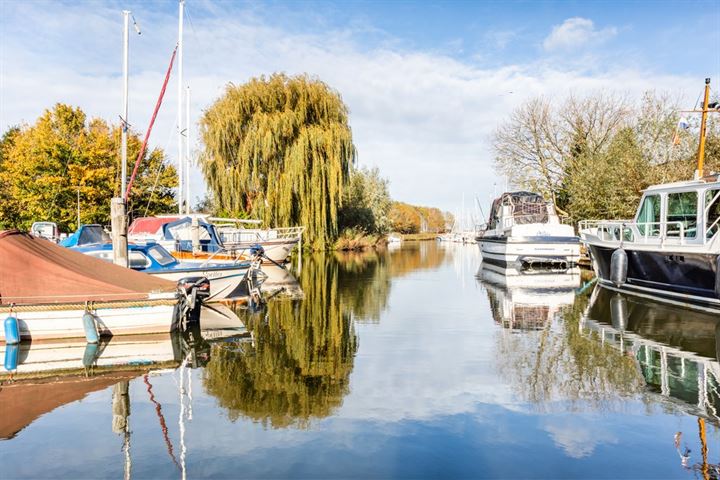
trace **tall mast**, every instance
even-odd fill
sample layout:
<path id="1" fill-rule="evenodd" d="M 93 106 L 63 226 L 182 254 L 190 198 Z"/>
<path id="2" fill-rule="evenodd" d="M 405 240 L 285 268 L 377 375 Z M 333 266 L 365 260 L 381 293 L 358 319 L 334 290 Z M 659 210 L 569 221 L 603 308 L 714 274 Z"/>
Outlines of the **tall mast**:
<path id="1" fill-rule="evenodd" d="M 186 96 L 186 116 L 185 131 L 186 135 L 185 142 L 186 147 L 185 164 L 185 213 L 190 214 L 190 165 L 191 161 L 190 148 L 190 87 L 187 85 Z"/>
<path id="2" fill-rule="evenodd" d="M 178 38 L 178 130 L 178 178 L 179 182 L 178 187 L 178 213 L 182 215 L 183 213 L 184 182 L 183 137 L 184 133 L 183 128 L 183 117 L 182 113 L 183 103 L 183 29 L 184 7 L 184 0 L 179 0 Z"/>
<path id="3" fill-rule="evenodd" d="M 704 99 L 703 104 L 701 121 L 699 146 L 698 153 L 698 164 L 696 174 L 696 178 L 701 178 L 704 174 L 704 161 L 705 153 L 706 131 L 706 127 L 709 104 L 710 78 L 705 78 L 705 84 Z"/>
<path id="4" fill-rule="evenodd" d="M 127 140 L 128 118 L 128 78 L 129 22 L 129 17 L 131 12 L 127 10 L 123 10 L 123 19 L 124 23 L 123 38 L 123 87 L 121 137 L 121 184 L 120 195 L 122 196 L 126 190 L 127 174 Z"/>

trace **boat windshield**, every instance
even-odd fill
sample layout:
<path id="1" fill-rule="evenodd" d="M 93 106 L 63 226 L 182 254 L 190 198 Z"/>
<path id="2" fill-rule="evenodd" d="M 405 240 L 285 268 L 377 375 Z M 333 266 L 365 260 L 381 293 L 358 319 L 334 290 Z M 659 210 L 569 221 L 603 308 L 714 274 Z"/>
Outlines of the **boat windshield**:
<path id="1" fill-rule="evenodd" d="M 158 245 L 148 248 L 148 254 L 163 267 L 174 264 L 177 260 L 164 248 Z"/>
<path id="2" fill-rule="evenodd" d="M 84 245 L 108 243 L 111 242 L 111 238 L 100 225 L 86 225 L 83 226 L 78 238 L 77 243 L 78 246 Z"/>
<path id="3" fill-rule="evenodd" d="M 636 222 L 638 225 L 638 229 L 642 235 L 649 236 L 659 236 L 660 232 L 660 223 L 661 201 L 660 195 L 654 194 L 645 197 L 639 211 Z"/>
<path id="4" fill-rule="evenodd" d="M 709 239 L 713 237 L 720 229 L 720 189 L 712 189 L 705 192 L 706 218 L 706 238 Z"/>
<path id="5" fill-rule="evenodd" d="M 698 196 L 697 191 L 690 191 L 686 192 L 668 193 L 667 232 L 667 237 L 677 237 L 681 236 L 681 230 L 685 238 L 696 238 L 697 234 L 697 216 Z"/>

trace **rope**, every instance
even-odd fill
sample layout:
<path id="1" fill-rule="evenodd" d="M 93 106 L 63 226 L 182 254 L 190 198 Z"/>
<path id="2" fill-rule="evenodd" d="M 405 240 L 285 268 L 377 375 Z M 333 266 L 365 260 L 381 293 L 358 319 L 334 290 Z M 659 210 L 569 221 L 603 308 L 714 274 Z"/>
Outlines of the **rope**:
<path id="1" fill-rule="evenodd" d="M 50 304 L 44 305 L 17 305 L 4 307 L 0 307 L 0 313 L 21 312 L 65 311 L 68 310 L 85 310 L 86 306 L 85 302 L 81 303 Z M 95 310 L 99 309 L 120 308 L 128 308 L 139 307 L 168 305 L 173 306 L 177 303 L 177 299 L 159 299 L 155 300 L 135 301 L 123 301 L 93 302 L 91 307 Z"/>
<path id="2" fill-rule="evenodd" d="M 173 51 L 170 62 L 160 94 L 157 102 L 140 151 L 136 160 L 135 165 L 124 196 L 125 201 L 127 202 L 134 181 L 141 161 L 147 148 L 147 144 L 165 93 L 172 69 L 178 46 L 176 45 Z"/>

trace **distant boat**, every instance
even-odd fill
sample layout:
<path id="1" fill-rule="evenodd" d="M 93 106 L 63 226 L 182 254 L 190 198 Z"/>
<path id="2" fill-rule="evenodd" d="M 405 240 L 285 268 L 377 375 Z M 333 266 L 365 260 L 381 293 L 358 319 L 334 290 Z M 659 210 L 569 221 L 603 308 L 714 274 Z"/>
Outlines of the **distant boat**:
<path id="1" fill-rule="evenodd" d="M 489 222 L 475 238 L 479 245 L 484 262 L 500 266 L 524 270 L 540 268 L 572 268 L 577 264 L 580 254 L 580 239 L 575 235 L 573 227 L 562 223 L 552 203 L 546 202 L 540 194 L 523 191 L 505 193 L 493 201 Z"/>
<path id="2" fill-rule="evenodd" d="M 176 318 L 174 311 L 180 297 L 177 283 L 146 275 L 92 258 L 59 246 L 49 241 L 16 231 L 0 231 L 0 316 L 15 319 L 20 338 L 36 340 L 62 338 L 86 337 L 88 325 L 84 321 L 85 313 L 90 314 L 93 326 L 99 336 L 169 332 Z M 5 332 L 0 330 L 0 341 L 6 342 Z"/>

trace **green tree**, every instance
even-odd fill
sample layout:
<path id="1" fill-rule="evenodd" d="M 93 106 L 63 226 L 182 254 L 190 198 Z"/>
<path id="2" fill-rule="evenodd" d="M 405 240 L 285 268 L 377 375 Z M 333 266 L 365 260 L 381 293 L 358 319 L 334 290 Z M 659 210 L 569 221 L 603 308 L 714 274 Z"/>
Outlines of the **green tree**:
<path id="1" fill-rule="evenodd" d="M 48 110 L 31 126 L 22 127 L 12 135 L 12 141 L 3 146 L 0 161 L 0 184 L 7 200 L 0 203 L 0 221 L 2 225 L 28 229 L 34 221 L 55 221 L 62 230 L 74 230 L 77 226 L 77 211 L 78 191 L 80 199 L 81 223 L 109 223 L 110 198 L 120 194 L 120 128 L 110 126 L 101 119 L 88 120 L 82 109 L 58 103 L 52 110 Z M 172 188 L 175 184 L 175 169 L 166 163 L 162 151 L 158 149 L 146 153 L 141 164 L 128 207 L 128 212 L 154 214 L 167 211 L 175 203 Z M 137 134 L 131 132 L 128 141 L 128 158 L 133 159 L 139 154 L 141 142 Z"/>
<path id="2" fill-rule="evenodd" d="M 629 127 L 619 131 L 612 140 L 607 150 L 596 154 L 585 152 L 575 159 L 568 171 L 568 181 L 567 190 L 569 197 L 568 209 L 574 219 L 633 218 L 641 191 L 648 186 L 650 164 L 643 156 L 636 139 L 635 132 Z"/>
<path id="3" fill-rule="evenodd" d="M 348 120 L 348 111 L 339 94 L 321 81 L 305 76 L 288 77 L 281 73 L 268 77 L 255 78 L 240 86 L 228 85 L 224 95 L 208 108 L 200 123 L 201 134 L 205 147 L 200 163 L 205 179 L 220 209 L 235 214 L 246 213 L 260 218 L 270 225 L 304 225 L 309 243 L 316 248 L 323 248 L 331 243 L 338 233 L 338 207 L 342 205 L 343 191 L 356 153 Z"/>
<path id="4" fill-rule="evenodd" d="M 343 194 L 343 205 L 339 212 L 338 221 L 340 229 L 351 228 L 360 228 L 367 233 L 386 234 L 390 227 L 389 213 L 392 202 L 388 188 L 388 181 L 382 178 L 377 168 L 370 169 L 361 168 L 351 170 L 349 183 Z"/>

